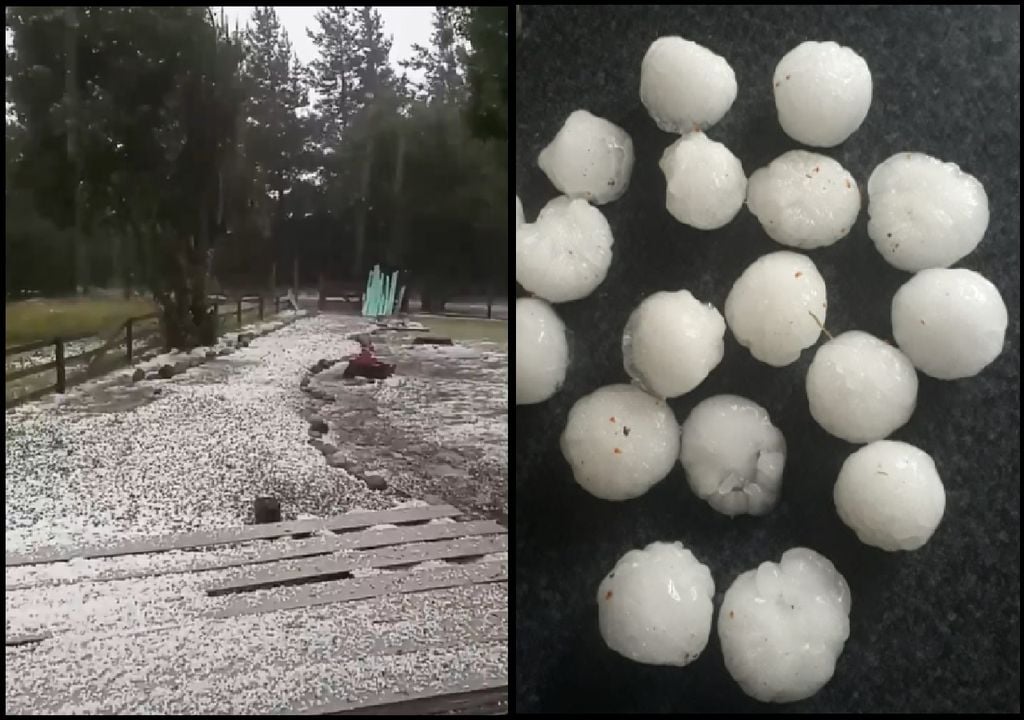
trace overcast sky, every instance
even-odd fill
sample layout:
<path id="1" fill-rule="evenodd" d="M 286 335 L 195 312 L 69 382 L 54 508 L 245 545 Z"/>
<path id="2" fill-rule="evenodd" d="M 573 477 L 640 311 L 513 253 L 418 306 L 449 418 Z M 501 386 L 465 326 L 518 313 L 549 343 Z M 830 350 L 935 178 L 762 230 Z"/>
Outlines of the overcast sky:
<path id="1" fill-rule="evenodd" d="M 413 44 L 429 45 L 433 7 L 377 7 L 384 21 L 384 33 L 393 37 L 391 56 L 392 63 L 397 69 L 397 62 L 411 57 Z M 316 57 L 317 52 L 305 29 L 316 27 L 315 13 L 322 7 L 314 6 L 275 6 L 275 10 L 299 60 L 306 64 Z M 225 7 L 224 13 L 232 22 L 237 18 L 242 26 L 251 17 L 254 7 Z M 410 72 L 410 79 L 420 79 L 417 73 Z"/>

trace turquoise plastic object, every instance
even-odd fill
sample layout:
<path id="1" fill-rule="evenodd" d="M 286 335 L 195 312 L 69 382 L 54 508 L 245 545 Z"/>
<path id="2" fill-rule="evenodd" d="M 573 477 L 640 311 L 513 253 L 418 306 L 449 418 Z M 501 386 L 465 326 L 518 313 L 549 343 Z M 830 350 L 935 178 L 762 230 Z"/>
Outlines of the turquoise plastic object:
<path id="1" fill-rule="evenodd" d="M 381 273 L 379 266 L 375 266 L 369 273 L 362 310 L 362 315 L 366 317 L 386 317 L 394 314 L 396 307 L 396 297 L 398 290 L 398 270 L 388 276 Z"/>

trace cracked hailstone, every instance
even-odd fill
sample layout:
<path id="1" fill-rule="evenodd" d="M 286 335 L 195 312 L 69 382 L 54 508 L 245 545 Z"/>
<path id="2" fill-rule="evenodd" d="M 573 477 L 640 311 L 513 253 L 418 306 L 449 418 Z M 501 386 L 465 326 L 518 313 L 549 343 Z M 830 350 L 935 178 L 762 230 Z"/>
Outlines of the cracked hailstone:
<path id="1" fill-rule="evenodd" d="M 622 344 L 625 371 L 656 397 L 676 397 L 690 391 L 700 384 L 721 361 L 724 353 L 725 320 L 715 307 L 709 303 L 701 303 L 688 291 L 683 290 L 676 292 L 658 292 L 643 300 L 630 316 L 623 333 Z"/>
<path id="2" fill-rule="evenodd" d="M 808 41 L 802 43 L 786 54 L 777 65 L 773 78 L 774 94 L 780 125 L 787 135 L 798 142 L 815 147 L 831 147 L 841 144 L 861 126 L 868 112 L 872 98 L 872 80 L 871 73 L 865 60 L 853 50 L 833 42 L 818 42 Z"/>
<path id="3" fill-rule="evenodd" d="M 725 145 L 711 140 L 702 132 L 693 132 L 683 136 L 664 151 L 659 166 L 667 179 L 666 206 L 671 215 L 680 222 L 702 230 L 717 229 L 727 224 L 737 215 L 745 200 L 747 181 L 740 161 Z"/>
<path id="4" fill-rule="evenodd" d="M 853 530 L 862 542 L 889 551 L 919 549 L 930 539 L 941 521 L 945 507 L 944 487 L 931 457 L 923 451 L 907 443 L 891 441 L 876 441 L 852 453 L 843 464 L 834 488 L 834 500 L 839 517 Z"/>
<path id="5" fill-rule="evenodd" d="M 730 108 L 738 94 L 735 73 L 725 58 L 696 43 L 677 36 L 665 36 L 654 41 L 648 49 L 642 61 L 640 91 L 641 101 L 659 128 L 665 132 L 684 133 L 697 128 L 705 129 L 718 122 Z"/>
<path id="6" fill-rule="evenodd" d="M 937 379 L 949 380 L 975 376 L 995 360 L 1002 351 L 1008 320 L 1007 310 L 997 288 L 980 274 L 967 269 L 931 269 L 918 272 L 898 290 L 893 298 L 891 314 L 894 338 L 901 349 L 920 371 Z"/>
<path id="7" fill-rule="evenodd" d="M 568 302 L 586 297 L 605 279 L 612 257 L 613 236 L 607 221 L 599 210 L 584 200 L 561 196 L 551 201 L 542 209 L 535 223 L 525 223 L 516 229 L 516 280 L 526 290 L 552 303 Z"/>
<path id="8" fill-rule="evenodd" d="M 633 385 L 618 384 L 603 387 L 579 399 L 570 410 L 560 444 L 563 455 L 570 464 L 576 481 L 591 494 L 605 500 L 627 500 L 641 496 L 670 472 L 678 456 L 680 440 L 678 424 L 671 410 L 664 401 L 654 398 Z"/>
<path id="9" fill-rule="evenodd" d="M 763 702 L 791 702 L 807 698 L 818 692 L 833 676 L 836 663 L 849 636 L 850 591 L 845 580 L 830 561 L 815 551 L 805 548 L 792 548 L 783 554 L 780 563 L 764 562 L 757 569 L 743 572 L 726 591 L 719 614 L 718 633 L 727 670 L 748 696 Z"/>
<path id="10" fill-rule="evenodd" d="M 904 271 L 914 272 L 929 268 L 948 267 L 972 252 L 982 240 L 989 221 L 988 199 L 984 187 L 976 178 L 964 172 L 956 165 L 919 153 L 904 153 L 893 155 L 875 168 L 868 180 L 868 233 L 882 257 L 893 266 Z"/>
<path id="11" fill-rule="evenodd" d="M 786 152 L 750 176 L 747 188 L 747 205 L 770 238 L 784 245 L 802 249 L 811 249 L 831 245 L 847 235 L 852 228 L 860 209 L 860 195 L 855 179 L 837 162 L 827 156 L 800 150 Z"/>
<path id="12" fill-rule="evenodd" d="M 767 410 L 748 399 L 733 395 L 718 395 L 704 400 L 694 408 L 682 426 L 680 458 L 690 487 L 696 495 L 706 501 L 717 511 L 729 516 L 743 514 L 766 515 L 776 504 L 779 498 L 786 453 L 786 444 L 782 433 L 772 424 Z"/>
<path id="13" fill-rule="evenodd" d="M 655 542 L 642 549 L 629 550 L 616 564 L 614 568 L 600 583 L 597 595 L 600 633 L 608 647 L 625 657 L 637 662 L 658 665 L 685 666 L 697 658 L 705 648 L 710 634 L 713 610 L 714 582 L 709 569 L 679 542 Z"/>
<path id="14" fill-rule="evenodd" d="M 564 324 L 549 303 L 535 298 L 518 298 L 515 306 L 516 346 L 516 405 L 539 403 L 551 397 L 563 384 L 568 364 L 568 346 Z"/>
<path id="15" fill-rule="evenodd" d="M 609 203 L 621 197 L 628 188 L 634 161 L 633 143 L 628 134 L 621 128 L 584 110 L 578 110 L 571 113 L 555 137 L 539 154 L 538 165 L 556 188 L 566 196 L 583 198 L 596 205 Z"/>
<path id="16" fill-rule="evenodd" d="M 811 415 L 820 426 L 834 436 L 852 443 L 867 443 L 885 438 L 907 422 L 915 410 L 918 385 L 916 372 L 910 360 L 895 347 L 865 332 L 849 331 L 834 338 L 820 347 L 810 365 L 806 379 L 806 388 Z"/>
<path id="17" fill-rule="evenodd" d="M 779 251 L 761 257 L 747 267 L 731 288 L 725 304 L 725 316 L 729 326 L 740 345 L 747 347 L 757 360 L 776 367 L 786 366 L 797 360 L 803 350 L 817 342 L 826 319 L 827 299 L 825 283 L 813 262 L 805 255 L 788 251 Z"/>

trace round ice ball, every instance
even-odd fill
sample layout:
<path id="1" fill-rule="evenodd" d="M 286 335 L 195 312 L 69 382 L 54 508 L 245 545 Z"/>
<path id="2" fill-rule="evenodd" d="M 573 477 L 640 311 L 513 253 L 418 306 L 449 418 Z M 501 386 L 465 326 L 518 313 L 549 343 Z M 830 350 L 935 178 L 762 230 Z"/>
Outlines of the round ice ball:
<path id="1" fill-rule="evenodd" d="M 594 496 L 608 500 L 625 500 L 641 496 L 670 472 L 679 452 L 679 426 L 671 410 L 664 401 L 654 398 L 635 386 L 620 384 L 603 387 L 577 401 L 569 412 L 566 427 L 561 438 L 561 450 L 571 467 L 577 482 Z"/>
<path id="2" fill-rule="evenodd" d="M 991 363 L 1002 352 L 1008 321 L 1007 309 L 997 288 L 980 274 L 967 269 L 929 269 L 917 273 L 898 290 L 892 301 L 892 321 L 894 337 L 898 345 L 919 370 L 937 379 L 950 380 L 974 376 Z"/>
<path id="3" fill-rule="evenodd" d="M 664 151 L 659 165 L 667 180 L 666 203 L 668 212 L 680 222 L 704 230 L 717 229 L 727 224 L 736 216 L 744 202 L 747 182 L 741 163 L 723 144 L 710 140 L 703 132 L 694 132 L 683 136 Z"/>
<path id="4" fill-rule="evenodd" d="M 542 402 L 550 398 L 563 384 L 569 359 L 565 326 L 549 304 L 536 298 L 517 298 L 515 307 L 516 345 L 516 405 Z"/>
<path id="5" fill-rule="evenodd" d="M 742 514 L 765 515 L 775 506 L 779 498 L 786 453 L 786 444 L 782 433 L 772 424 L 767 411 L 755 402 L 735 395 L 717 395 L 704 400 L 694 408 L 682 426 L 680 459 L 692 491 L 719 512 L 731 516 Z"/>
<path id="6" fill-rule="evenodd" d="M 601 635 L 608 647 L 627 658 L 638 662 L 658 665 L 685 666 L 697 658 L 706 646 L 710 634 L 713 610 L 714 583 L 709 569 L 679 542 L 653 542 L 642 550 L 634 549 L 626 553 L 599 585 L 597 597 Z"/>
<path id="7" fill-rule="evenodd" d="M 782 367 L 797 360 L 802 350 L 818 341 L 826 317 L 827 299 L 824 281 L 813 262 L 805 255 L 787 251 L 780 251 L 763 256 L 750 265 L 734 283 L 725 303 L 726 320 L 738 342 L 749 349 L 757 360 L 776 367 Z"/>
<path id="8" fill-rule="evenodd" d="M 516 280 L 526 290 L 553 303 L 577 300 L 587 296 L 604 280 L 611 262 L 613 238 L 607 221 L 599 210 L 583 199 L 571 199 L 563 196 L 554 199 L 545 206 L 534 223 L 527 223 L 518 227 L 516 233 Z"/>
<path id="9" fill-rule="evenodd" d="M 797 142 L 816 147 L 833 147 L 843 142 L 860 127 L 868 112 L 872 97 L 872 77 L 866 61 L 853 50 L 833 42 L 805 41 L 787 53 L 777 65 L 773 79 L 775 100 L 780 124 L 785 133 Z"/>
<path id="10" fill-rule="evenodd" d="M 929 268 L 948 267 L 973 251 L 984 236 L 989 220 L 988 198 L 982 184 L 957 166 L 920 153 L 903 152 L 892 156 L 875 168 L 868 180 L 868 233 L 883 258 L 897 269 L 913 272 Z"/>
<path id="11" fill-rule="evenodd" d="M 642 62 L 640 92 L 641 100 L 658 127 L 665 132 L 684 133 L 697 128 L 705 129 L 719 121 L 731 107 L 737 95 L 737 85 L 734 71 L 723 57 L 700 45 L 677 36 L 666 36 L 655 40 L 648 49 Z"/>
<path id="12" fill-rule="evenodd" d="M 860 194 L 853 176 L 837 162 L 827 156 L 800 150 L 785 153 L 751 175 L 747 188 L 747 205 L 770 237 L 781 244 L 802 249 L 811 249 L 830 245 L 849 234 L 860 210 Z"/>
<path id="13" fill-rule="evenodd" d="M 583 198 L 595 204 L 604 204 L 620 198 L 627 191 L 634 161 L 633 143 L 628 134 L 621 128 L 584 110 L 572 112 L 551 143 L 542 150 L 538 159 L 538 165 L 556 188 L 566 196 Z"/>
<path id="14" fill-rule="evenodd" d="M 871 443 L 851 454 L 842 465 L 834 490 L 834 500 L 839 516 L 846 525 L 853 529 L 862 542 L 889 551 L 918 549 L 928 541 L 937 528 L 945 509 L 944 488 L 933 461 L 927 453 L 907 443 L 883 440 Z"/>
<path id="15" fill-rule="evenodd" d="M 519 197 L 516 195 L 516 228 L 526 223 L 525 222 L 525 215 L 522 203 Z"/>
<path id="16" fill-rule="evenodd" d="M 852 443 L 866 443 L 885 438 L 909 420 L 916 406 L 918 379 L 911 361 L 895 347 L 865 332 L 849 330 L 820 346 L 807 372 L 806 387 L 811 415 L 820 426 L 834 436 Z"/>
<path id="17" fill-rule="evenodd" d="M 666 398 L 678 396 L 695 389 L 722 360 L 724 353 L 725 322 L 721 314 L 709 303 L 701 303 L 688 290 L 674 292 L 658 292 L 643 300 L 630 316 L 623 333 L 622 344 L 625 371 L 647 390 L 658 397 Z"/>
<path id="18" fill-rule="evenodd" d="M 850 591 L 845 580 L 830 561 L 815 551 L 805 548 L 792 548 L 783 554 L 780 563 L 764 562 L 757 569 L 741 573 L 725 593 L 718 619 L 718 633 L 727 670 L 747 695 L 763 702 L 791 702 L 808 698 L 820 690 L 833 676 L 836 663 L 849 636 Z"/>

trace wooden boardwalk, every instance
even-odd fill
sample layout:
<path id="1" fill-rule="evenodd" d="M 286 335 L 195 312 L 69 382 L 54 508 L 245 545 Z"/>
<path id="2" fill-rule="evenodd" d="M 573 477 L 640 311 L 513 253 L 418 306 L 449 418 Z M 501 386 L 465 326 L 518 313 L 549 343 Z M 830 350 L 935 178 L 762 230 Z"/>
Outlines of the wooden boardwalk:
<path id="1" fill-rule="evenodd" d="M 442 504 L 174 535 L 71 549 L 57 547 L 7 556 L 7 713 L 75 711 L 86 686 L 92 712 L 158 711 L 329 714 L 502 714 L 507 712 L 507 539 L 505 528 L 493 521 L 458 522 L 459 510 Z M 282 683 L 278 698 L 256 677 L 284 664 L 283 674 L 302 681 Z M 49 684 L 35 701 L 27 694 L 40 691 L 31 676 L 45 668 L 61 680 Z M 183 684 L 180 667 L 214 668 L 207 677 Z M 118 667 L 124 655 L 137 659 L 138 667 Z M 134 707 L 124 688 L 142 689 Z M 66 597 L 83 597 L 80 612 Z M 12 676 L 12 663 L 28 670 Z M 250 700 L 236 688 L 251 688 Z M 337 657 L 336 669 L 323 658 Z M 105 681 L 116 666 L 115 682 Z M 476 652 L 487 661 L 474 662 Z"/>

